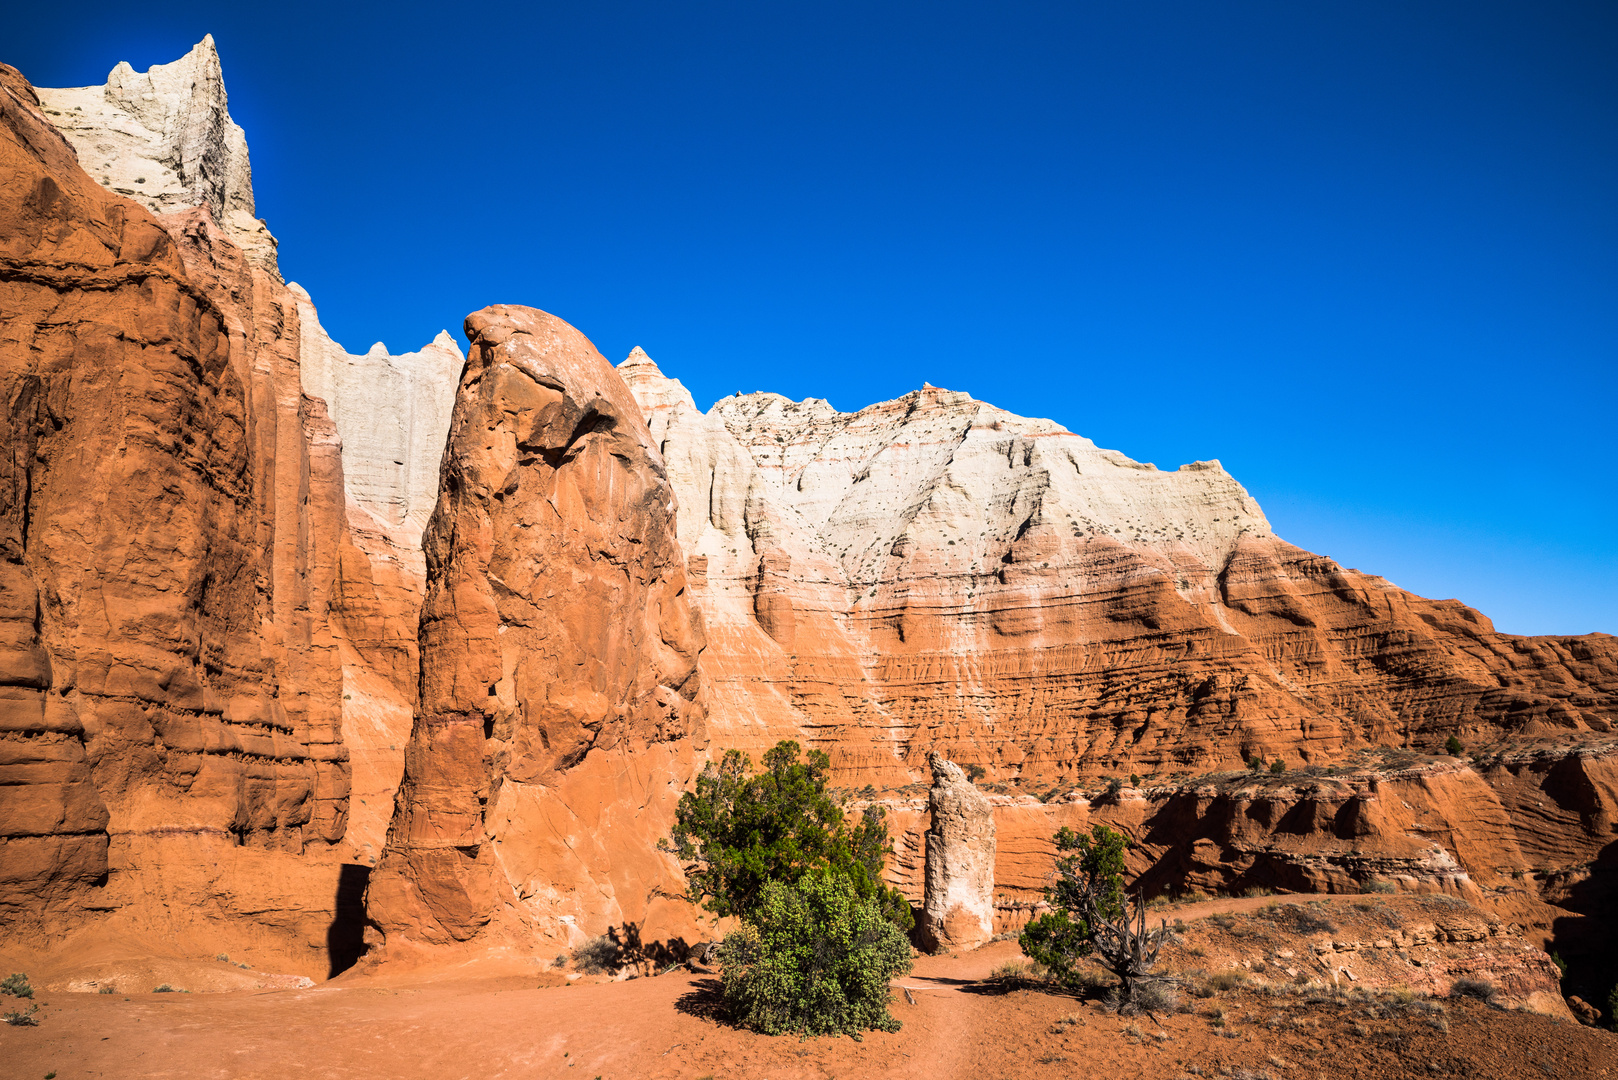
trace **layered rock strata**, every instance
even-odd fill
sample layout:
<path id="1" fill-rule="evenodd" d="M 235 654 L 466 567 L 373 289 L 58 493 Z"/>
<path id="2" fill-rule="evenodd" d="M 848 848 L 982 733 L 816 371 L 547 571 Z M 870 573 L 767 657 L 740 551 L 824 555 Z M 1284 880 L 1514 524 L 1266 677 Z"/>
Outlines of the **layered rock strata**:
<path id="1" fill-rule="evenodd" d="M 1369 758 L 1341 768 L 1295 770 L 1279 775 L 1223 774 L 1180 785 L 1125 786 L 1047 796 L 988 794 L 997 839 L 994 872 L 996 933 L 1018 930 L 1039 903 L 1055 856 L 1053 836 L 1064 825 L 1081 832 L 1102 823 L 1131 838 L 1127 860 L 1131 878 L 1149 896 L 1266 890 L 1305 893 L 1393 892 L 1450 895 L 1493 904 L 1548 935 L 1567 910 L 1594 916 L 1612 886 L 1601 879 L 1618 809 L 1618 745 L 1608 741 L 1585 748 L 1528 750 L 1480 760 Z M 896 853 L 888 865 L 888 881 L 921 907 L 930 889 L 929 847 L 933 818 L 926 800 L 885 798 Z"/>
<path id="2" fill-rule="evenodd" d="M 995 935 L 996 824 L 989 800 L 975 788 L 960 767 L 934 753 L 930 761 L 933 777 L 929 801 L 929 823 L 925 838 L 925 889 L 916 930 L 920 946 L 932 952 L 976 948 Z"/>
<path id="3" fill-rule="evenodd" d="M 685 596 L 684 562 L 675 536 L 676 502 L 659 454 L 623 381 L 583 335 L 557 318 L 529 308 L 496 306 L 468 317 L 469 356 L 456 399 L 438 504 L 425 537 L 428 583 L 421 633 L 421 697 L 386 855 L 371 882 L 367 911 L 392 960 L 426 947 L 471 942 L 478 948 L 546 956 L 613 928 L 622 942 L 643 949 L 693 931 L 677 865 L 655 848 L 672 823 L 674 805 L 706 745 L 698 657 L 704 638 Z"/>
<path id="4" fill-rule="evenodd" d="M 359 921 L 352 907 L 383 838 L 402 761 L 375 760 L 371 749 L 404 745 L 417 673 L 415 630 L 422 574 L 366 550 L 367 533 L 350 528 L 339 439 L 322 402 L 302 392 L 300 308 L 240 215 L 251 213 L 245 145 L 228 119 L 211 41 L 183 61 L 140 77 L 117 68 L 94 118 L 89 90 L 46 94 L 49 109 L 17 72 L 6 67 L 0 105 L 0 374 L 6 398 L 3 597 L 10 657 L 0 676 L 10 700 L 0 748 L 0 904 L 16 942 L 112 933 L 255 955 L 321 978 L 358 945 Z M 143 199 L 163 214 L 105 189 L 81 164 L 110 172 L 167 160 L 174 170 Z M 80 151 L 54 129 L 71 112 Z"/>
<path id="5" fill-rule="evenodd" d="M 1263 756 L 1324 764 L 1370 745 L 1435 746 L 1451 733 L 1471 742 L 1609 731 L 1618 715 L 1618 639 L 1608 636 L 1525 638 L 1496 633 L 1484 616 L 1456 602 L 1427 600 L 1279 540 L 1248 493 L 1213 460 L 1162 472 L 1044 421 L 1022 418 L 934 386 L 854 413 L 765 393 L 734 396 L 701 414 L 684 388 L 638 351 L 620 366 L 662 448 L 681 506 L 681 541 L 704 575 L 694 595 L 709 628 L 714 737 L 727 746 L 761 746 L 788 735 L 830 752 L 836 769 L 853 783 L 904 784 L 918 780 L 931 750 L 987 768 L 989 779 L 1046 784 L 1111 772 L 1186 776 Z"/>

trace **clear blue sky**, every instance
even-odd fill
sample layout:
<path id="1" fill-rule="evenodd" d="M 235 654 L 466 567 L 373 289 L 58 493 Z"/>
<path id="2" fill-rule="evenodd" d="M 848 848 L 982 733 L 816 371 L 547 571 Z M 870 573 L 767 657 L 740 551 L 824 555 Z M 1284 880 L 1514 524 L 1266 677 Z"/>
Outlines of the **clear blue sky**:
<path id="1" fill-rule="evenodd" d="M 328 329 L 354 352 L 379 339 L 401 352 L 493 301 L 533 304 L 567 318 L 616 362 L 639 343 L 704 404 L 736 390 L 768 389 L 852 409 L 933 382 L 1070 428 L 1162 468 L 1216 456 L 1256 495 L 1282 537 L 1429 596 L 1462 598 L 1514 633 L 1618 632 L 1618 5 L 1608 2 L 1116 2 L 1101 4 L 338 4 L 18 4 L 6 17 L 0 55 L 40 85 L 99 84 L 116 61 L 169 62 L 212 31 L 223 59 L 233 114 L 249 133 L 259 211 L 280 239 L 283 270 L 311 290 Z"/>

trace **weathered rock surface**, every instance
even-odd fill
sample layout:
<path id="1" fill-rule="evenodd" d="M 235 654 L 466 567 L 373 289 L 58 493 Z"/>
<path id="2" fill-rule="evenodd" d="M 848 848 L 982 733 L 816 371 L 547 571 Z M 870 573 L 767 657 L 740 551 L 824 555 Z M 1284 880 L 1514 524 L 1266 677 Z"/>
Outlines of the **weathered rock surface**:
<path id="1" fill-rule="evenodd" d="M 1292 546 L 1274 535 L 1257 504 L 1215 461 L 1162 473 L 1045 421 L 1022 418 L 933 386 L 853 413 L 764 393 L 727 397 L 705 414 L 640 351 L 620 367 L 662 448 L 681 505 L 680 538 L 703 580 L 693 593 L 710 633 L 705 666 L 715 697 L 711 730 L 724 746 L 759 746 L 788 735 L 825 750 L 850 781 L 901 784 L 917 780 L 930 750 L 989 769 L 989 779 L 1045 784 L 1111 772 L 1185 776 L 1260 756 L 1329 763 L 1368 745 L 1436 745 L 1453 732 L 1468 742 L 1609 730 L 1618 715 L 1618 637 L 1521 638 L 1496 633 L 1485 617 L 1454 601 L 1430 601 Z"/>
<path id="2" fill-rule="evenodd" d="M 959 766 L 934 753 L 930 761 L 933 778 L 929 801 L 929 824 L 925 838 L 925 890 L 916 932 L 921 946 L 931 952 L 976 948 L 995 935 L 995 905 L 996 831 L 994 814 L 988 799 L 975 788 Z"/>
<path id="3" fill-rule="evenodd" d="M 183 58 L 138 74 L 124 61 L 113 68 L 105 85 L 76 88 L 37 88 L 36 92 L 48 121 L 74 145 L 80 165 L 101 185 L 142 205 L 157 215 L 206 206 L 213 220 L 254 264 L 274 275 L 276 242 L 255 214 L 248 149 L 244 132 L 229 116 L 222 72 L 215 44 L 210 34 Z"/>
<path id="4" fill-rule="evenodd" d="M 0 116 L 0 374 L 7 411 L 0 519 L 4 520 L 5 697 L 9 699 L 0 750 L 0 907 L 19 941 L 106 940 L 108 934 L 256 955 L 318 977 L 358 948 L 359 918 L 351 909 L 387 824 L 386 812 L 351 814 L 352 748 L 404 743 L 414 692 L 418 585 L 374 562 L 347 521 L 339 440 L 322 403 L 301 392 L 299 308 L 268 262 L 244 250 L 215 223 L 213 201 L 237 214 L 246 174 L 217 82 L 186 82 L 180 128 L 225 134 L 216 154 L 189 138 L 176 144 L 178 173 L 156 204 L 173 211 L 159 217 L 94 182 L 19 74 L 6 67 Z M 399 766 L 367 760 L 365 783 L 389 805 Z M 158 109 L 171 72 L 124 90 L 144 109 Z M 217 63 L 207 42 L 179 65 L 217 77 Z M 220 109 L 196 111 L 216 92 Z"/>
<path id="5" fill-rule="evenodd" d="M 38 90 L 46 116 L 70 142 L 93 179 L 153 211 L 168 229 L 190 228 L 190 246 L 205 252 L 214 235 L 190 222 L 199 207 L 253 268 L 269 278 L 263 287 L 274 303 L 246 318 L 281 319 L 286 310 L 296 313 L 295 323 L 266 327 L 295 368 L 305 394 L 320 399 L 323 453 L 341 452 L 345 529 L 340 529 L 331 607 L 345 622 L 335 646 L 342 670 L 341 712 L 354 785 L 347 837 L 359 862 L 373 865 L 381 849 L 402 768 L 419 670 L 416 635 L 425 580 L 420 534 L 436 497 L 437 475 L 462 354 L 446 333 L 419 352 L 392 357 L 380 344 L 361 356 L 350 355 L 326 335 L 308 293 L 294 283 L 281 292 L 273 238 L 255 214 L 247 143 L 241 128 L 232 121 L 218 56 L 210 36 L 183 58 L 140 74 L 121 62 L 103 87 Z M 329 426 L 334 425 L 341 445 L 333 445 Z"/>
<path id="6" fill-rule="evenodd" d="M 697 662 L 704 638 L 685 596 L 684 562 L 675 535 L 676 503 L 659 454 L 623 381 L 581 333 L 553 316 L 528 308 L 497 305 L 467 318 L 470 353 L 458 390 L 438 504 L 424 539 L 429 583 L 421 630 L 421 699 L 387 851 L 371 882 L 367 910 L 392 960 L 426 947 L 473 941 L 477 948 L 546 956 L 613 927 L 629 943 L 648 946 L 692 931 L 690 909 L 664 895 L 680 891 L 679 867 L 654 847 L 672 823 L 674 805 L 706 743 Z"/>
<path id="7" fill-rule="evenodd" d="M 421 534 L 437 500 L 440 469 L 457 385 L 466 357 L 446 331 L 419 351 L 391 356 L 380 341 L 363 355 L 350 355 L 324 332 L 307 292 L 295 284 L 288 286 L 298 300 L 302 333 L 302 375 L 305 392 L 324 400 L 343 440 L 344 476 L 350 496 L 411 548 L 419 549 Z"/>

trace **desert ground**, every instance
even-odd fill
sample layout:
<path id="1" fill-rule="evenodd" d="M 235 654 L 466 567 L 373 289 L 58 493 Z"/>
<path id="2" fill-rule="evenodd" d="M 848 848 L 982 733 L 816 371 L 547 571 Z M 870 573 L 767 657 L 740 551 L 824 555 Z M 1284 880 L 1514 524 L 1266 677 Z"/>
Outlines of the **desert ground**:
<path id="1" fill-rule="evenodd" d="M 1109 1010 L 1100 993 L 1074 994 L 999 974 L 1021 957 L 1015 941 L 998 941 L 964 954 L 917 957 L 912 974 L 895 981 L 893 1013 L 904 1025 L 898 1033 L 868 1032 L 863 1039 L 767 1037 L 733 1027 L 720 1013 L 715 974 L 682 966 L 661 975 L 616 981 L 590 976 L 490 974 L 484 969 L 425 977 L 351 974 L 315 987 L 203 993 L 38 992 L 40 1026 L 0 1028 L 0 1054 L 8 1078 L 354 1077 L 496 1080 L 507 1077 L 829 1080 L 836 1078 L 1234 1077 L 1239 1078 L 1582 1077 L 1618 1076 L 1618 1034 L 1527 1011 L 1465 998 L 1431 998 L 1402 987 L 1331 986 L 1320 978 L 1299 985 L 1279 971 L 1242 967 L 1286 941 L 1257 942 L 1248 928 L 1306 901 L 1325 918 L 1347 922 L 1361 898 L 1244 897 L 1182 906 L 1161 913 L 1184 927 L 1168 965 L 1185 979 L 1178 1011 L 1131 1018 Z M 211 962 L 175 960 L 169 970 L 205 980 Z"/>

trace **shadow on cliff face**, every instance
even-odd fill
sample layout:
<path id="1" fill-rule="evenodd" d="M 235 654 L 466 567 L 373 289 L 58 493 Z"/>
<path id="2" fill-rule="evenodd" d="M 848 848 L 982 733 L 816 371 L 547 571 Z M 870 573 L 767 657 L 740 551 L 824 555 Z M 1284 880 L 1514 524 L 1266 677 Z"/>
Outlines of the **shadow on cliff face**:
<path id="1" fill-rule="evenodd" d="M 1608 996 L 1618 979 L 1618 936 L 1612 924 L 1612 914 L 1618 907 L 1618 841 L 1605 846 L 1591 865 L 1587 876 L 1570 887 L 1565 897 L 1558 900 L 1557 904 L 1578 914 L 1554 919 L 1549 947 L 1568 964 L 1562 988 L 1565 994 L 1577 995 L 1603 1012 L 1603 1021 L 1608 1022 Z"/>
<path id="2" fill-rule="evenodd" d="M 687 943 L 683 937 L 676 936 L 663 941 L 643 942 L 640 924 L 626 923 L 621 927 L 608 927 L 607 936 L 617 945 L 619 962 L 626 964 L 647 964 L 656 969 L 662 969 L 686 961 L 697 947 Z"/>
<path id="3" fill-rule="evenodd" d="M 335 977 L 353 966 L 367 950 L 364 940 L 365 916 L 364 897 L 371 873 L 371 867 L 358 864 L 343 864 L 340 868 L 334 906 L 334 918 L 327 932 L 328 978 Z"/>

